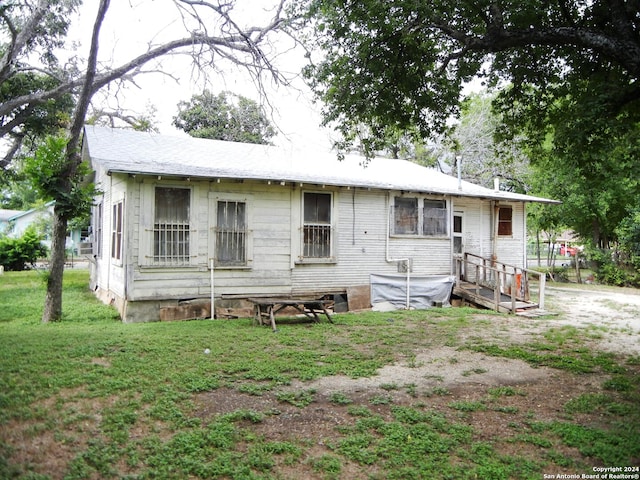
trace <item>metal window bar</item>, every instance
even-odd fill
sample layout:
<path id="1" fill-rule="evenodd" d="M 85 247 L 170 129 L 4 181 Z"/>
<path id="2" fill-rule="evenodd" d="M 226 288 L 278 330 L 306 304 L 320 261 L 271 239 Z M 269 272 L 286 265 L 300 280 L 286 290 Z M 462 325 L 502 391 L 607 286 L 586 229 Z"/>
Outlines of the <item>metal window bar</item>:
<path id="1" fill-rule="evenodd" d="M 306 224 L 303 228 L 304 245 L 303 246 L 303 256 L 307 258 L 329 258 L 331 255 L 331 225 L 315 224 Z"/>
<path id="2" fill-rule="evenodd" d="M 239 266 L 246 265 L 247 261 L 247 251 L 246 204 L 243 202 L 229 201 L 218 201 L 217 212 L 216 239 L 216 262 L 220 265 L 234 265 Z"/>
<path id="3" fill-rule="evenodd" d="M 190 254 L 189 250 L 190 240 L 190 226 L 188 222 L 181 223 L 154 223 L 154 262 L 162 264 L 184 264 L 188 263 Z"/>

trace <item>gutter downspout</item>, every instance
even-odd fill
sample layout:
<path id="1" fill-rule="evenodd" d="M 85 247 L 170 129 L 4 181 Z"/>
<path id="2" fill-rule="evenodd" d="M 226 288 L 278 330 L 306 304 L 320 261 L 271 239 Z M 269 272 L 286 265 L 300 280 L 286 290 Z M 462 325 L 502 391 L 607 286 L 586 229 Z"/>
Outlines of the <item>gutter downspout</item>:
<path id="1" fill-rule="evenodd" d="M 385 258 L 387 263 L 405 262 L 406 268 L 406 304 L 405 309 L 408 310 L 410 309 L 410 258 L 397 258 L 395 259 L 390 257 L 389 247 L 390 229 L 390 194 L 388 194 L 386 198 L 386 203 L 387 217 L 386 228 L 385 251 Z"/>

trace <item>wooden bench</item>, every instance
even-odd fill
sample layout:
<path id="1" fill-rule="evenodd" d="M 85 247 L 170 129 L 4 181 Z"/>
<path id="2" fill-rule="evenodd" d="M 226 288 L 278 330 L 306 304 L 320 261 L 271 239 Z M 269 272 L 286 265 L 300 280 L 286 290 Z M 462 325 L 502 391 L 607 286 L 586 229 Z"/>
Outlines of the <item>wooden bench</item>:
<path id="1" fill-rule="evenodd" d="M 282 310 L 286 308 L 291 307 L 316 322 L 320 321 L 319 313 L 324 314 L 331 323 L 333 323 L 331 316 L 326 307 L 333 302 L 329 300 L 306 298 L 299 298 L 295 299 L 289 298 L 248 298 L 254 305 L 255 321 L 260 325 L 266 324 L 262 319 L 268 319 L 274 332 L 277 331 L 275 319 L 275 315 Z"/>

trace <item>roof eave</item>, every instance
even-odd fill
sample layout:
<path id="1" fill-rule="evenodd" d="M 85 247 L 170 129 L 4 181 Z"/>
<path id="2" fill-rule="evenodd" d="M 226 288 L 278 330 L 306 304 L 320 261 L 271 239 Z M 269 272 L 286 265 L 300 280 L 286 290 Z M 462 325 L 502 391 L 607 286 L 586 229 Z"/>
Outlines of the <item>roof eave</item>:
<path id="1" fill-rule="evenodd" d="M 223 174 L 217 175 L 187 174 L 161 173 L 154 173 L 142 171 L 119 169 L 106 169 L 107 175 L 117 174 L 180 179 L 196 179 L 212 181 L 217 179 L 234 180 L 242 180 L 283 182 L 313 185 L 324 185 L 334 187 L 341 187 L 371 189 L 386 190 L 384 191 L 403 190 L 398 186 L 389 186 L 377 185 L 353 182 L 342 182 L 342 183 L 327 181 L 327 182 L 320 181 L 314 182 L 307 179 L 299 179 L 288 177 L 278 177 L 274 176 L 269 178 L 261 177 L 247 177 L 231 176 Z M 527 196 L 527 198 L 518 198 L 509 196 L 509 194 L 496 194 L 494 195 L 460 191 L 454 192 L 444 190 L 430 189 L 411 189 L 411 191 L 422 193 L 484 199 L 489 200 L 501 200 L 513 202 L 538 203 L 551 204 L 561 204 L 561 201 L 539 197 Z"/>

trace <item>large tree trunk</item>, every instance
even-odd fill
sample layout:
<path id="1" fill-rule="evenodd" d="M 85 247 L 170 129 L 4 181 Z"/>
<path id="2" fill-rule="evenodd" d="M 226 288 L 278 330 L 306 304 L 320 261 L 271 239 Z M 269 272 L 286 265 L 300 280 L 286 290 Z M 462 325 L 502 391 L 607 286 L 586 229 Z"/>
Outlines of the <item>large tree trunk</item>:
<path id="1" fill-rule="evenodd" d="M 63 216 L 54 207 L 53 222 L 53 227 L 51 249 L 51 259 L 49 273 L 47 281 L 47 289 L 42 320 L 43 323 L 58 321 L 62 320 L 62 298 L 63 276 L 65 257 L 65 249 L 67 225 L 67 219 Z"/>

